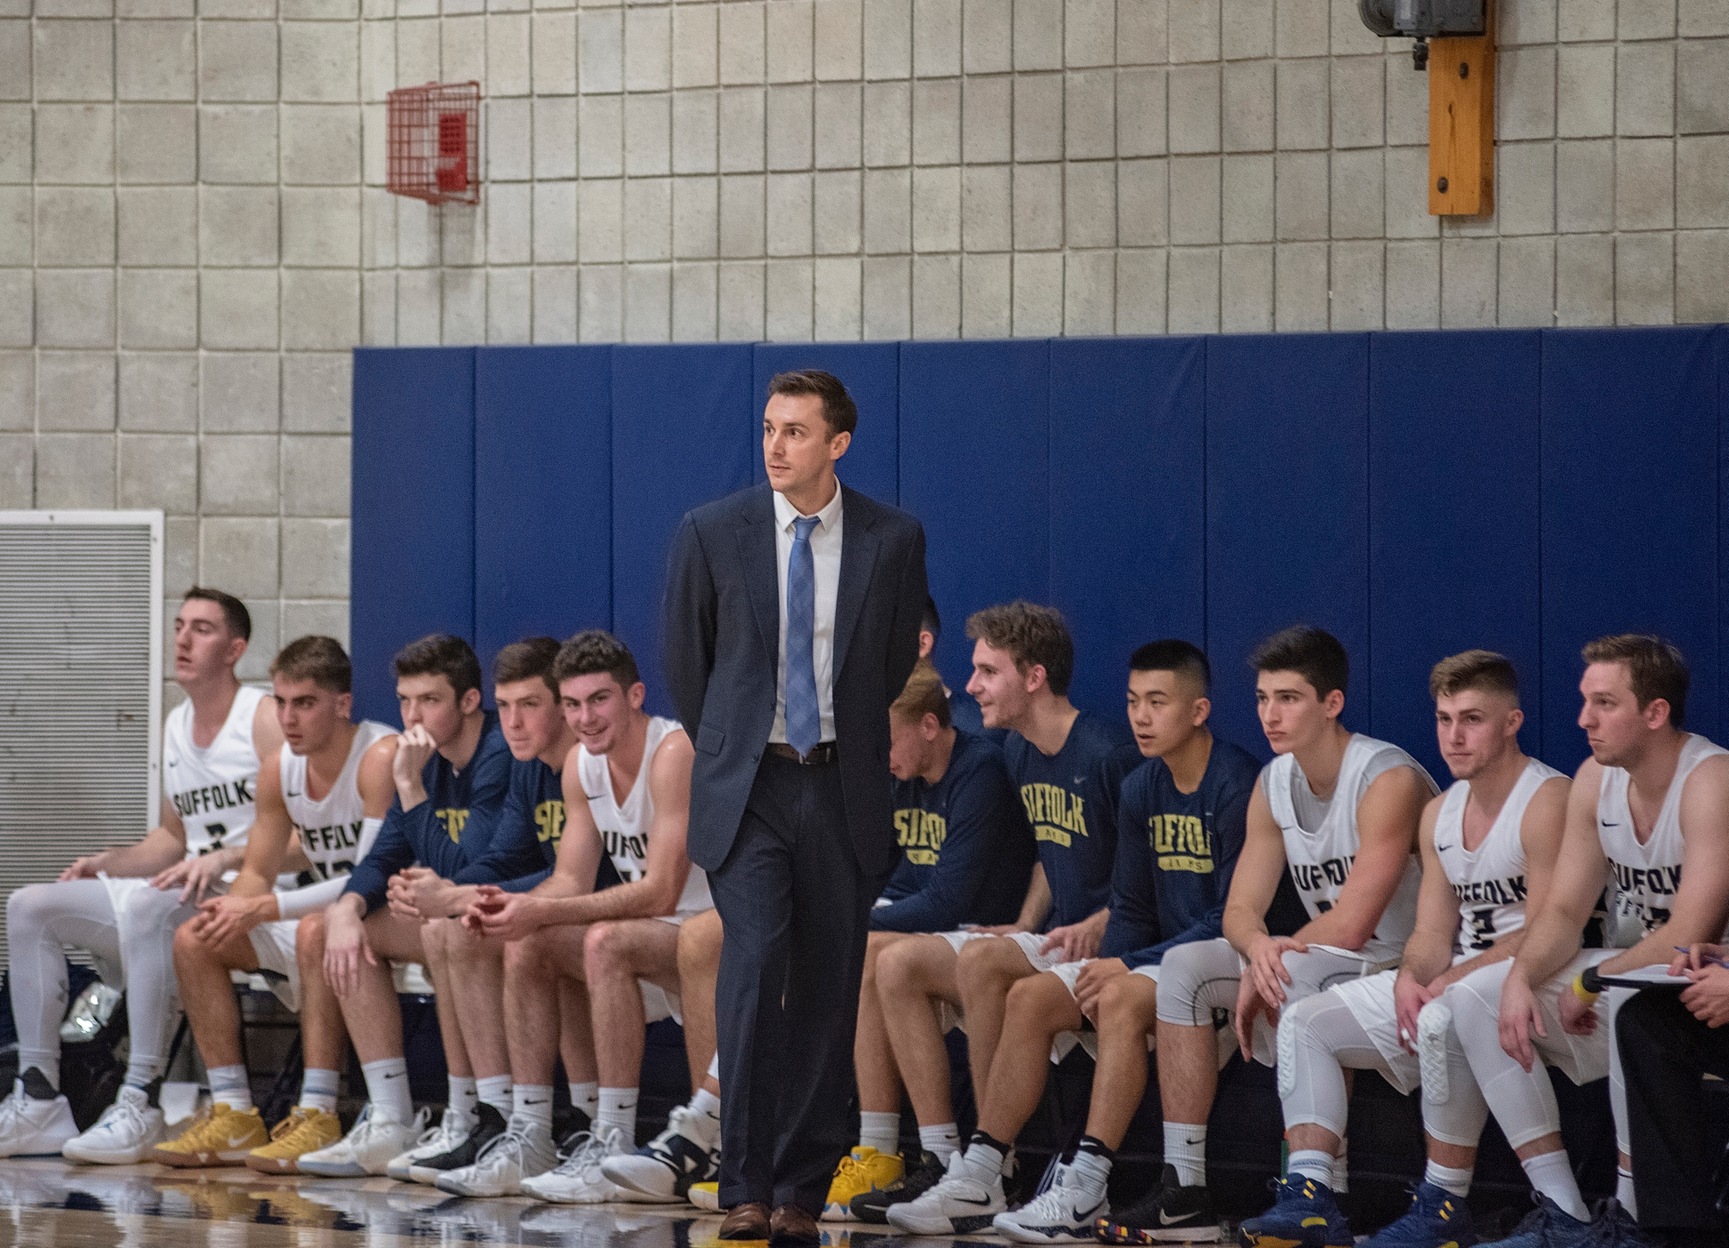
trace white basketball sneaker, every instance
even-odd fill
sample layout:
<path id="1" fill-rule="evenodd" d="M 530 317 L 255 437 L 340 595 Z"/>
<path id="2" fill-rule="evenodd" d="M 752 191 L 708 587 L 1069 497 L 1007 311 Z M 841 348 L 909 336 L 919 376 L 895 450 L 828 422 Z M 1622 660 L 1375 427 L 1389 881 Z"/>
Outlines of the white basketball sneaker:
<path id="1" fill-rule="evenodd" d="M 67 1160 L 92 1164 L 124 1165 L 135 1164 L 148 1160 L 155 1145 L 166 1137 L 164 1117 L 160 1109 L 149 1104 L 148 1095 L 141 1089 L 126 1084 L 121 1087 L 115 1100 L 88 1130 L 66 1142 L 60 1151 Z"/>
<path id="2" fill-rule="evenodd" d="M 671 1110 L 666 1128 L 647 1144 L 632 1153 L 604 1158 L 600 1165 L 604 1178 L 644 1199 L 664 1203 L 678 1203 L 687 1199 L 691 1185 L 713 1179 L 719 1172 L 718 1124 L 701 1112 L 685 1106 Z"/>
<path id="3" fill-rule="evenodd" d="M 995 1231 L 1012 1241 L 1023 1243 L 1097 1243 L 1096 1221 L 1109 1215 L 1109 1205 L 1103 1190 L 1091 1190 L 1070 1164 L 1059 1164 L 1047 1190 L 1020 1209 L 996 1215 L 992 1224 Z"/>
<path id="4" fill-rule="evenodd" d="M 916 1199 L 887 1207 L 887 1219 L 892 1226 L 921 1235 L 949 1235 L 970 1233 L 990 1227 L 995 1216 L 1007 1209 L 1001 1171 L 985 1175 L 978 1174 L 977 1168 L 967 1163 L 965 1152 L 958 1152 L 951 1159 L 943 1180 Z"/>
<path id="5" fill-rule="evenodd" d="M 12 1092 L 0 1104 L 0 1157 L 48 1155 L 59 1155 L 64 1145 L 79 1134 L 67 1098 L 56 1092 L 38 1069 L 32 1067 L 15 1081 Z"/>
<path id="6" fill-rule="evenodd" d="M 438 1125 L 422 1133 L 413 1146 L 391 1159 L 386 1168 L 387 1177 L 404 1182 L 412 1181 L 411 1170 L 415 1164 L 441 1155 L 459 1146 L 468 1138 L 473 1126 L 472 1119 L 454 1107 L 446 1107 Z"/>
<path id="7" fill-rule="evenodd" d="M 579 1138 L 563 1162 L 553 1169 L 521 1184 L 521 1193 L 545 1201 L 570 1204 L 594 1204 L 643 1201 L 641 1194 L 620 1187 L 605 1176 L 600 1165 L 608 1158 L 628 1155 L 632 1151 L 619 1128 L 597 1124 L 591 1133 Z"/>
<path id="8" fill-rule="evenodd" d="M 513 1114 L 503 1134 L 494 1138 L 471 1165 L 447 1171 L 438 1176 L 435 1184 L 439 1190 L 466 1197 L 499 1197 L 519 1194 L 525 1182 L 550 1170 L 558 1161 L 548 1131 L 526 1118 Z"/>
<path id="9" fill-rule="evenodd" d="M 301 1173 L 325 1177 L 356 1177 L 368 1175 L 384 1175 L 390 1162 L 409 1148 L 424 1130 L 428 1119 L 428 1111 L 421 1109 L 410 1122 L 402 1123 L 377 1113 L 374 1105 L 368 1104 L 348 1134 L 331 1146 L 301 1155 L 296 1162 Z"/>

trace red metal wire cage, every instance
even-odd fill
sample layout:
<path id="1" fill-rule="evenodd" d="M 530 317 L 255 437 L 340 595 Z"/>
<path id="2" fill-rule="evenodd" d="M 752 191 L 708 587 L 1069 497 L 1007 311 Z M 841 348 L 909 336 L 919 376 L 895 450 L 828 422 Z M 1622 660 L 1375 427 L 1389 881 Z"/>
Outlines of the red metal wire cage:
<path id="1" fill-rule="evenodd" d="M 480 84 L 473 81 L 449 84 L 432 83 L 390 91 L 387 99 L 387 190 L 433 203 L 451 202 L 478 203 L 480 187 L 478 156 Z"/>

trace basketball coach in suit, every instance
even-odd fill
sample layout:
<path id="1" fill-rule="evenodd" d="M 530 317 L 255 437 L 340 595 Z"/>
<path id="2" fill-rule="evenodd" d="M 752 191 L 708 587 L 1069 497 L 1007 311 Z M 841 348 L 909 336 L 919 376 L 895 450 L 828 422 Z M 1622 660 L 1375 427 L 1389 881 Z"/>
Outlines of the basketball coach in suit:
<path id="1" fill-rule="evenodd" d="M 857 423 L 857 407 L 838 378 L 814 369 L 774 377 L 762 419 L 767 483 L 702 506 L 686 515 L 672 545 L 665 604 L 666 672 L 676 710 L 695 743 L 688 841 L 691 860 L 706 871 L 725 932 L 716 993 L 722 1108 L 721 1206 L 730 1210 L 720 1236 L 812 1245 L 833 1169 L 851 1143 L 852 1051 L 869 911 L 899 852 L 892 825 L 888 709 L 914 667 L 927 594 L 924 531 L 915 518 L 840 485 L 834 472 Z"/>

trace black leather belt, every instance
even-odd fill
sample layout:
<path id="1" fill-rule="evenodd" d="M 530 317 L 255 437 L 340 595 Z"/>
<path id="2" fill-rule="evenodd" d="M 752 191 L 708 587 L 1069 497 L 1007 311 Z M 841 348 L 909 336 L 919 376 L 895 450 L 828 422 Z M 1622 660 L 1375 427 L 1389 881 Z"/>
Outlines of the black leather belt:
<path id="1" fill-rule="evenodd" d="M 769 753 L 805 766 L 815 766 L 832 764 L 838 760 L 837 745 L 833 742 L 821 742 L 812 747 L 808 754 L 802 755 L 792 746 L 784 743 L 769 743 L 766 748 Z"/>

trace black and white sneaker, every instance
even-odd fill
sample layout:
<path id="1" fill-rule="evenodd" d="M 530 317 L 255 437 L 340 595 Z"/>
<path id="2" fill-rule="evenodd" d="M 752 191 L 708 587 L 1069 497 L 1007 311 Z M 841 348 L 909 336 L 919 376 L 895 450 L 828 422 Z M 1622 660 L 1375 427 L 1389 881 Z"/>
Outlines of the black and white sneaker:
<path id="1" fill-rule="evenodd" d="M 858 1221 L 880 1225 L 888 1224 L 887 1209 L 892 1205 L 916 1199 L 923 1195 L 943 1179 L 946 1169 L 944 1163 L 934 1154 L 927 1151 L 920 1154 L 918 1165 L 898 1181 L 883 1188 L 864 1193 L 854 1198 L 849 1207 L 853 1217 Z"/>
<path id="2" fill-rule="evenodd" d="M 1113 1216 L 1100 1218 L 1095 1227 L 1099 1241 L 1109 1245 L 1140 1246 L 1178 1242 L 1216 1242 L 1221 1238 L 1219 1221 L 1206 1186 L 1181 1186 L 1175 1168 L 1168 1164 L 1164 1167 L 1160 1187 L 1134 1206 Z"/>
<path id="3" fill-rule="evenodd" d="M 1104 1188 L 1090 1189 L 1071 1163 L 1058 1163 L 1049 1188 L 1019 1210 L 997 1214 L 992 1224 L 995 1231 L 1011 1241 L 1035 1244 L 1060 1243 L 1091 1243 L 1096 1241 L 1096 1223 L 1110 1214 Z"/>
<path id="4" fill-rule="evenodd" d="M 718 1124 L 701 1112 L 685 1106 L 671 1110 L 666 1128 L 648 1143 L 632 1153 L 604 1158 L 600 1167 L 602 1174 L 615 1184 L 652 1201 L 667 1203 L 686 1202 L 691 1185 L 713 1179 L 718 1175 L 719 1151 L 716 1136 Z"/>
<path id="5" fill-rule="evenodd" d="M 408 1170 L 409 1178 L 414 1182 L 436 1187 L 439 1178 L 447 1172 L 473 1165 L 486 1146 L 506 1130 L 506 1120 L 497 1108 L 482 1101 L 477 1107 L 476 1124 L 466 1137 L 444 1153 L 417 1161 Z"/>

